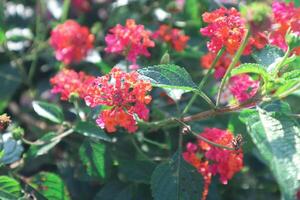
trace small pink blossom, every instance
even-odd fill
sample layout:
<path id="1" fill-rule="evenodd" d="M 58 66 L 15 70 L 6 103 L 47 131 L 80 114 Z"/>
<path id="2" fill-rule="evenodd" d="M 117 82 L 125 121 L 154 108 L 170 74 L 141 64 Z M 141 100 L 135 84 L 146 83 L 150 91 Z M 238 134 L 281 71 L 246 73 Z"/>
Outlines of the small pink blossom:
<path id="1" fill-rule="evenodd" d="M 243 75 L 239 75 L 231 77 L 229 84 L 229 89 L 234 97 L 240 102 L 243 102 L 253 97 L 257 92 L 259 88 L 259 81 L 253 80 L 250 76 L 246 74 L 241 74 Z"/>

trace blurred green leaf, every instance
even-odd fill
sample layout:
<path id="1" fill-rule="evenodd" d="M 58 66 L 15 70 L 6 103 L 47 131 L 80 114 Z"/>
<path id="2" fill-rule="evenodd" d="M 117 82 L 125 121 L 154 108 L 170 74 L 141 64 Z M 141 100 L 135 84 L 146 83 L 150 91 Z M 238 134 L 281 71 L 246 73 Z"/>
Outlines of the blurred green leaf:
<path id="1" fill-rule="evenodd" d="M 31 145 L 29 149 L 26 154 L 30 157 L 33 158 L 37 157 L 41 155 L 43 155 L 47 153 L 61 141 L 59 140 L 55 140 L 53 141 L 51 140 L 57 136 L 57 134 L 53 132 L 49 132 L 42 136 L 38 141 L 45 143 L 41 145 Z"/>
<path id="2" fill-rule="evenodd" d="M 278 62 L 278 58 L 279 59 L 284 56 L 284 52 L 280 49 L 278 47 L 267 45 L 266 47 L 258 51 L 254 51 L 252 54 L 252 56 L 256 61 L 257 63 L 263 65 L 269 72 L 272 71 L 275 66 L 274 67 L 274 63 Z"/>
<path id="3" fill-rule="evenodd" d="M 281 77 L 283 79 L 287 81 L 288 80 L 294 80 L 292 79 L 297 80 L 299 80 L 300 78 L 300 69 L 295 69 L 297 70 L 293 70 L 289 72 L 284 73 Z"/>
<path id="4" fill-rule="evenodd" d="M 81 121 L 77 123 L 75 127 L 75 131 L 85 136 L 102 140 L 106 141 L 111 142 L 111 138 L 99 127 L 95 125 L 96 124 L 89 122 L 85 122 Z"/>
<path id="5" fill-rule="evenodd" d="M 47 199 L 56 200 L 69 200 L 70 198 L 67 190 L 64 183 L 61 178 L 57 175 L 53 173 L 45 172 L 40 172 L 40 173 L 32 177 L 30 181 L 30 185 L 34 188 Z"/>
<path id="6" fill-rule="evenodd" d="M 3 200 L 11 200 L 16 199 L 21 196 L 21 189 L 22 189 L 19 183 L 19 182 L 14 179 L 7 176 L 0 176 L 0 199 Z"/>
<path id="7" fill-rule="evenodd" d="M 246 64 L 242 64 L 236 68 L 234 68 L 231 72 L 231 76 L 247 73 L 252 73 L 260 75 L 264 80 L 266 83 L 270 76 L 268 73 L 261 65 L 253 63 L 244 63 Z"/>
<path id="8" fill-rule="evenodd" d="M 138 71 L 142 76 L 143 79 L 150 80 L 153 85 L 159 87 L 166 88 L 170 88 L 181 89 L 187 91 L 192 91 L 197 89 L 197 88 L 196 84 L 192 81 L 191 77 L 185 69 L 176 65 L 172 64 L 163 64 L 165 65 L 160 65 L 152 66 L 140 69 Z"/>
<path id="9" fill-rule="evenodd" d="M 286 41 L 290 48 L 291 49 L 292 49 L 296 48 L 300 46 L 300 36 L 299 38 L 298 34 L 291 32 L 287 34 L 286 37 Z"/>
<path id="10" fill-rule="evenodd" d="M 300 187 L 299 174 L 300 176 L 300 133 L 299 124 L 293 119 L 288 116 L 290 112 L 289 106 L 280 102 L 276 102 L 269 104 L 264 104 L 257 106 L 256 112 L 248 110 L 241 114 L 241 117 L 245 123 L 255 145 L 273 173 L 281 189 L 282 197 L 286 200 L 292 200 L 296 198 L 296 194 Z"/>
<path id="11" fill-rule="evenodd" d="M 4 30 L 0 27 L 0 45 L 2 45 L 5 41 L 6 39 Z"/>
<path id="12" fill-rule="evenodd" d="M 119 169 L 119 173 L 123 175 L 128 180 L 136 182 L 149 184 L 150 183 L 151 175 L 154 170 L 156 165 L 155 164 L 148 161 L 130 160 L 121 160 L 120 163 Z"/>
<path id="13" fill-rule="evenodd" d="M 0 92 L 0 100 L 1 98 L 0 105 L 0 112 L 2 112 L 6 107 L 11 98 L 14 94 L 21 84 L 20 75 L 15 67 L 13 67 L 9 64 L 0 64 L 0 76 L 2 84 L 1 83 Z"/>
<path id="14" fill-rule="evenodd" d="M 64 119 L 63 113 L 61 109 L 56 105 L 54 104 L 41 101 L 35 101 L 31 103 L 33 104 L 32 105 L 34 110 L 38 115 L 51 121 L 55 123 L 62 123 Z"/>
<path id="15" fill-rule="evenodd" d="M 101 179 L 107 178 L 111 163 L 109 155 L 110 156 L 107 152 L 107 148 L 106 148 L 105 144 L 102 143 L 85 140 L 81 146 L 79 150 L 79 155 L 81 160 L 87 171 L 88 175 L 92 176 L 93 177 L 98 177 L 103 178 Z"/>
<path id="16" fill-rule="evenodd" d="M 201 197 L 203 186 L 203 178 L 196 169 L 184 161 L 183 157 L 178 153 L 176 153 L 171 160 L 168 161 L 157 166 L 152 175 L 151 184 L 152 194 L 155 200 L 199 200 Z"/>
<path id="17" fill-rule="evenodd" d="M 100 200 L 98 199 L 109 200 L 130 200 L 134 199 L 133 196 L 133 189 L 131 185 L 126 184 L 119 181 L 112 181 L 107 184 L 98 192 L 94 198 L 94 200 Z"/>

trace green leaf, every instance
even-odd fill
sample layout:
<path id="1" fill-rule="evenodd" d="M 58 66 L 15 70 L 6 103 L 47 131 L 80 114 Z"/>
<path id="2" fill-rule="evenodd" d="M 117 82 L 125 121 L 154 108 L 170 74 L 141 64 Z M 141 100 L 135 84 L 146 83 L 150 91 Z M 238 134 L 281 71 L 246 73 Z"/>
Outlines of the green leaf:
<path id="1" fill-rule="evenodd" d="M 40 173 L 32 177 L 30 181 L 30 185 L 35 189 L 47 199 L 56 200 L 70 200 L 69 195 L 64 183 L 61 178 L 57 175 L 53 173 L 45 172 L 40 172 Z"/>
<path id="2" fill-rule="evenodd" d="M 160 65 L 152 66 L 140 69 L 138 71 L 142 76 L 143 79 L 150 80 L 154 87 L 155 86 L 165 88 L 169 88 L 182 89 L 186 91 L 192 91 L 197 89 L 197 88 L 196 84 L 192 81 L 191 77 L 185 69 L 176 65 L 171 64 L 167 65 L 166 64 L 164 65 Z"/>
<path id="3" fill-rule="evenodd" d="M 85 122 L 81 121 L 76 124 L 75 131 L 85 136 L 102 140 L 110 142 L 112 141 L 110 137 L 99 127 L 95 125 L 96 124 L 89 122 Z"/>
<path id="4" fill-rule="evenodd" d="M 9 200 L 16 199 L 21 196 L 21 187 L 19 183 L 19 182 L 14 179 L 7 176 L 0 176 L 0 199 L 3 200 Z"/>
<path id="5" fill-rule="evenodd" d="M 300 78 L 300 70 L 298 69 L 294 70 L 293 70 L 289 72 L 284 73 L 281 78 L 283 78 L 285 80 L 298 80 L 299 82 Z"/>
<path id="6" fill-rule="evenodd" d="M 252 111 L 247 111 L 242 117 L 245 123 L 254 143 L 265 161 L 273 173 L 280 187 L 282 195 L 285 200 L 291 200 L 296 199 L 296 194 L 300 187 L 300 183 L 299 179 L 300 175 L 300 132 L 299 125 L 295 120 L 288 116 L 290 109 L 288 105 L 280 102 L 274 102 L 274 103 L 257 106 L 256 112 Z"/>
<path id="7" fill-rule="evenodd" d="M 128 180 L 140 183 L 150 184 L 151 175 L 154 170 L 156 165 L 153 163 L 147 161 L 131 160 L 121 160 L 120 163 L 119 169 L 119 173 L 123 176 Z"/>
<path id="8" fill-rule="evenodd" d="M 4 30 L 0 27 L 0 45 L 2 45 L 5 41 L 6 39 Z"/>
<path id="9" fill-rule="evenodd" d="M 253 52 L 252 55 L 252 56 L 256 61 L 258 64 L 262 65 L 266 68 L 268 72 L 270 72 L 275 68 L 274 63 L 277 63 L 280 58 L 284 56 L 284 52 L 280 49 L 278 47 L 267 45 L 266 47 L 261 50 Z"/>
<path id="10" fill-rule="evenodd" d="M 152 175 L 151 182 L 152 195 L 154 198 L 154 200 L 199 200 L 201 197 L 203 185 L 203 178 L 196 169 L 184 161 L 183 157 L 178 153 L 176 153 L 171 160 L 165 163 L 158 165 Z"/>
<path id="11" fill-rule="evenodd" d="M 265 83 L 267 82 L 270 77 L 270 75 L 268 73 L 261 65 L 253 63 L 244 63 L 246 64 L 242 64 L 236 68 L 234 68 L 231 72 L 231 76 L 247 73 L 252 73 L 260 75 L 263 79 Z"/>
<path id="12" fill-rule="evenodd" d="M 107 177 L 110 167 L 110 163 L 111 165 L 109 154 L 107 153 L 107 149 L 104 143 L 99 143 L 87 140 L 85 140 L 81 146 L 79 150 L 79 155 L 82 162 L 86 169 L 89 176 L 102 178 L 103 179 Z"/>
<path id="13" fill-rule="evenodd" d="M 42 136 L 38 141 L 39 141 L 45 144 L 37 145 L 31 145 L 28 151 L 27 150 L 27 155 L 32 158 L 38 157 L 38 156 L 46 154 L 49 151 L 59 143 L 61 141 L 58 139 L 53 141 L 51 140 L 57 136 L 57 134 L 53 132 L 49 132 Z"/>
<path id="14" fill-rule="evenodd" d="M 300 80 L 300 70 L 298 69 L 288 72 L 284 73 L 280 78 L 280 83 L 274 95 L 275 96 L 279 96 L 295 86 L 297 84 L 299 84 Z"/>
<path id="15" fill-rule="evenodd" d="M 1 64 L 0 67 L 0 78 L 2 83 L 0 89 L 0 100 L 1 98 L 0 105 L 0 112 L 1 114 L 6 107 L 11 98 L 14 94 L 21 84 L 20 76 L 17 69 L 8 64 Z"/>
<path id="16" fill-rule="evenodd" d="M 111 181 L 102 188 L 96 195 L 94 199 L 95 200 L 103 199 L 104 200 L 130 200 L 134 199 L 133 194 L 133 189 L 132 185 L 130 185 L 123 183 L 119 181 Z"/>
<path id="17" fill-rule="evenodd" d="M 38 115 L 47 119 L 55 123 L 62 123 L 64 119 L 62 110 L 58 106 L 54 104 L 41 101 L 34 101 L 32 104 L 34 110 Z"/>
<path id="18" fill-rule="evenodd" d="M 299 38 L 298 34 L 291 32 L 287 34 L 286 37 L 286 41 L 290 48 L 291 49 L 292 49 L 296 48 L 300 46 L 300 36 Z"/>

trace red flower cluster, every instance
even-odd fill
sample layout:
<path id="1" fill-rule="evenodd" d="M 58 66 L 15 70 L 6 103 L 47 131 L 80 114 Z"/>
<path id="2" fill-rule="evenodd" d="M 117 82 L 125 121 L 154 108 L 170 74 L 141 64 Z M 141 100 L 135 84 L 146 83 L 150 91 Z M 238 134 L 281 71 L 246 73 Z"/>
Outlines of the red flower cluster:
<path id="1" fill-rule="evenodd" d="M 96 122 L 101 128 L 105 128 L 109 132 L 116 132 L 116 125 L 127 129 L 131 133 L 135 132 L 137 128 L 135 117 L 135 115 L 144 120 L 148 120 L 149 111 L 146 106 L 151 100 L 151 96 L 146 94 L 152 89 L 150 82 L 143 80 L 139 80 L 139 74 L 135 71 L 128 73 L 123 72 L 118 67 L 114 67 L 109 74 L 95 79 L 94 84 L 87 88 L 87 94 L 85 97 L 86 104 L 91 107 L 94 107 L 100 105 L 105 105 L 111 107 L 111 109 L 102 111 L 99 116 Z"/>
<path id="2" fill-rule="evenodd" d="M 151 39 L 151 32 L 144 29 L 144 25 L 137 25 L 134 19 L 127 19 L 125 27 L 119 24 L 109 30 L 109 34 L 105 38 L 107 46 L 105 49 L 106 52 L 113 53 L 121 54 L 127 57 L 130 62 L 135 63 L 138 56 L 141 55 L 148 57 L 151 56 L 147 48 L 156 46 Z"/>
<path id="3" fill-rule="evenodd" d="M 177 51 L 183 51 L 185 47 L 188 40 L 189 40 L 189 36 L 184 35 L 179 29 L 170 27 L 171 26 L 165 25 L 161 25 L 157 31 L 153 34 L 153 38 L 156 38 L 171 44 L 172 48 L 173 48 Z"/>
<path id="4" fill-rule="evenodd" d="M 270 43 L 279 47 L 284 50 L 287 50 L 287 45 L 285 41 L 285 36 L 289 28 L 290 28 L 292 32 L 300 36 L 300 8 L 295 8 L 294 4 L 292 3 L 274 2 L 272 6 L 273 11 L 274 23 L 272 27 L 273 27 L 273 31 L 270 36 Z M 295 49 L 296 53 L 300 53 L 300 48 Z"/>
<path id="5" fill-rule="evenodd" d="M 78 62 L 82 60 L 86 56 L 88 51 L 93 47 L 94 37 L 89 31 L 87 27 L 81 26 L 74 20 L 67 20 L 66 22 L 57 26 L 51 33 L 50 44 L 55 50 L 56 59 L 65 63 L 65 64 L 69 64 L 72 62 Z"/>
<path id="6" fill-rule="evenodd" d="M 50 79 L 50 82 L 53 87 L 51 91 L 51 92 L 55 94 L 60 93 L 61 95 L 61 100 L 69 100 L 71 94 L 75 93 L 79 95 L 80 98 L 84 98 L 86 94 L 86 89 L 90 83 L 91 85 L 95 79 L 95 77 L 88 75 L 83 72 L 81 72 L 77 73 L 76 71 L 68 69 L 64 69 L 60 71 L 60 72 Z"/>
<path id="7" fill-rule="evenodd" d="M 207 12 L 203 14 L 203 21 L 209 24 L 207 27 L 201 29 L 200 32 L 205 36 L 211 38 L 211 41 L 207 43 L 208 50 L 211 52 L 216 53 L 224 46 L 229 54 L 234 54 L 240 46 L 245 36 L 246 31 L 245 20 L 241 16 L 239 12 L 234 8 L 228 9 L 224 8 L 220 8 L 212 12 Z M 251 48 L 254 47 L 260 49 L 264 47 L 267 43 L 267 38 L 263 33 L 259 33 L 251 36 L 245 49 L 243 53 L 245 55 L 251 54 Z"/>
<path id="8" fill-rule="evenodd" d="M 230 78 L 229 87 L 229 89 L 233 95 L 239 102 L 243 102 L 253 97 L 257 92 L 259 88 L 259 83 L 261 82 L 252 79 L 249 75 L 245 74 L 240 75 L 234 76 Z"/>
<path id="9" fill-rule="evenodd" d="M 91 9 L 90 2 L 87 0 L 72 0 L 72 5 L 77 9 L 82 12 L 87 12 Z"/>
<path id="10" fill-rule="evenodd" d="M 226 184 L 233 176 L 233 175 L 241 170 L 243 166 L 243 155 L 242 150 L 238 150 L 238 152 L 219 148 L 211 145 L 199 139 L 197 145 L 192 143 L 187 143 L 187 151 L 183 152 L 183 157 L 187 162 L 191 164 L 203 175 L 205 183 L 204 186 L 204 191 L 202 195 L 202 200 L 206 199 L 208 188 L 210 184 L 212 175 L 219 174 L 221 183 Z M 215 128 L 206 128 L 202 134 L 200 135 L 216 143 L 227 146 L 232 147 L 232 140 L 235 138 L 231 132 Z M 203 156 L 201 157 L 201 153 Z"/>
<path id="11" fill-rule="evenodd" d="M 214 77 L 217 79 L 221 79 L 224 75 L 231 62 L 232 58 L 232 56 L 228 54 L 223 54 L 217 62 L 215 66 L 215 70 Z M 209 69 L 211 66 L 216 56 L 216 54 L 209 52 L 207 54 L 201 57 L 200 62 L 201 66 L 206 69 Z"/>
<path id="12" fill-rule="evenodd" d="M 224 8 L 220 8 L 212 12 L 211 13 L 207 12 L 203 14 L 203 21 L 209 24 L 206 28 L 201 28 L 200 32 L 205 36 L 209 37 L 212 40 L 206 44 L 210 52 L 217 53 L 224 45 L 228 53 L 234 54 L 239 47 L 245 36 L 246 30 L 244 21 L 241 17 L 239 12 L 234 8 L 228 9 Z"/>

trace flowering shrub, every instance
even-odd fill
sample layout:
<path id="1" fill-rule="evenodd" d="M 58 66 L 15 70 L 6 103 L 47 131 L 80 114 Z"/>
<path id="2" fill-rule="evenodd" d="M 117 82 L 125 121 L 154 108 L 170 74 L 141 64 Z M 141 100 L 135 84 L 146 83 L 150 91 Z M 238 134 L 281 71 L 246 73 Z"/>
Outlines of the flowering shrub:
<path id="1" fill-rule="evenodd" d="M 167 200 L 258 199 L 281 199 L 290 200 L 299 199 L 300 189 L 300 129 L 299 122 L 300 56 L 300 10 L 298 2 L 264 1 L 243 2 L 235 1 L 200 1 L 186 0 L 152 1 L 53 0 L 49 1 L 4 1 L 0 7 L 0 75 L 3 84 L 0 89 L 0 199 L 98 200 L 119 199 Z"/>

